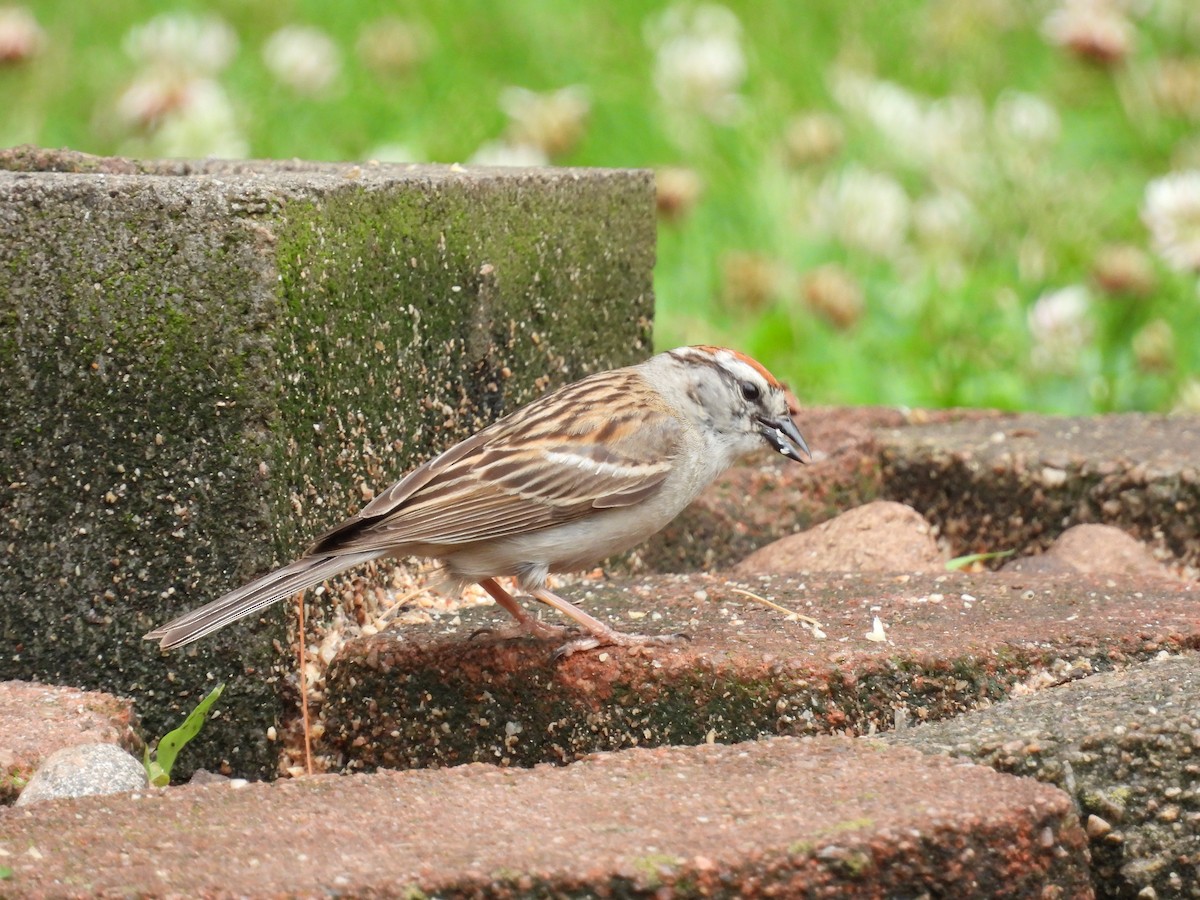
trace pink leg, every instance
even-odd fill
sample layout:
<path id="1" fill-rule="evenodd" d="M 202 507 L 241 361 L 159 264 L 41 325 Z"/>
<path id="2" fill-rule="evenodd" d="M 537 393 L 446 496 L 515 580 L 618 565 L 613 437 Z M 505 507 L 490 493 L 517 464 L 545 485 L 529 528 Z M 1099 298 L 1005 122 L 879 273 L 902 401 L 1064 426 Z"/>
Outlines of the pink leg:
<path id="1" fill-rule="evenodd" d="M 497 582 L 491 577 L 478 582 L 496 601 L 504 609 L 515 619 L 521 631 L 543 640 L 560 640 L 573 636 L 569 629 L 544 623 L 540 621 L 529 613 Z"/>
<path id="2" fill-rule="evenodd" d="M 560 658 L 582 651 L 604 646 L 630 646 L 661 645 L 685 638 L 685 635 L 641 635 L 618 631 L 545 588 L 531 590 L 531 595 L 579 624 L 589 635 L 576 638 L 570 629 L 543 623 L 529 613 L 502 587 L 494 579 L 488 578 L 478 582 L 517 622 L 521 630 L 543 640 L 561 640 L 572 637 L 554 655 Z"/>
<path id="3" fill-rule="evenodd" d="M 559 648 L 555 656 L 565 657 L 577 652 L 603 646 L 631 646 L 660 645 L 683 639 L 687 636 L 678 634 L 668 635 L 645 635 L 621 632 L 616 630 L 545 588 L 531 590 L 532 596 L 578 622 L 591 635 L 573 640 Z"/>

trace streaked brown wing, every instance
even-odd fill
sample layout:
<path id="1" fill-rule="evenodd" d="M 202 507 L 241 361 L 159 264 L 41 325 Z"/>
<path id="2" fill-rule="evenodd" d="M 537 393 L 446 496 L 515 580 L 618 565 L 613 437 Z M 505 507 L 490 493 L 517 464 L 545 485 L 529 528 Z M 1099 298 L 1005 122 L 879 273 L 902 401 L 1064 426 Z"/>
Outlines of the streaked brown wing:
<path id="1" fill-rule="evenodd" d="M 682 440 L 684 427 L 634 369 L 622 369 L 587 378 L 547 395 L 445 452 L 408 475 L 372 501 L 359 514 L 319 539 L 310 553 L 356 553 L 419 544 L 463 543 L 523 533 L 579 518 L 594 509 L 622 507 L 646 499 L 660 489 Z"/>

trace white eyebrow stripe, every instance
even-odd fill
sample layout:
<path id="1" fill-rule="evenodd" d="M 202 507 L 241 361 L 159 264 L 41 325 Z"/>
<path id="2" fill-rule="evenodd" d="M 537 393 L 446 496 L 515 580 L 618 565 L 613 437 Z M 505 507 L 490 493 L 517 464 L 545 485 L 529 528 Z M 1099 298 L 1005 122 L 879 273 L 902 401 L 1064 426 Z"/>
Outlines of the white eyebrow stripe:
<path id="1" fill-rule="evenodd" d="M 581 470 L 589 474 L 610 476 L 619 478 L 644 477 L 648 474 L 660 471 L 667 463 L 624 465 L 595 460 L 589 457 L 557 450 L 545 450 L 544 454 L 547 461 L 553 464 L 567 466 Z"/>

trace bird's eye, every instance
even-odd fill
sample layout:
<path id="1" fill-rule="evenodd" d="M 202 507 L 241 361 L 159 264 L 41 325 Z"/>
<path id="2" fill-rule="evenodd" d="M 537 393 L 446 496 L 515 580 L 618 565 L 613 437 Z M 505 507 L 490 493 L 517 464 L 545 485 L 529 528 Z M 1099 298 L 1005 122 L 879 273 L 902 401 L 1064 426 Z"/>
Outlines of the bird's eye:
<path id="1" fill-rule="evenodd" d="M 748 401 L 757 401 L 761 395 L 761 389 L 756 385 L 745 381 L 741 386 L 741 391 L 744 398 Z"/>

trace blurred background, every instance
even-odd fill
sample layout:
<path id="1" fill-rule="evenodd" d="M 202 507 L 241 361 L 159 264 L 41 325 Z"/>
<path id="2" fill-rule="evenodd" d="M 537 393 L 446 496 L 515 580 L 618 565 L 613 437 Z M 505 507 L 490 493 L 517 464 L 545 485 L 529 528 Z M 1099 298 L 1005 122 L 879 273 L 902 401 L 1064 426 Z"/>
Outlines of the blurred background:
<path id="1" fill-rule="evenodd" d="M 1200 411 L 1200 3 L 1195 0 L 796 0 L 690 3 L 457 0 L 453 3 L 290 0 L 39 2 L 7 6 L 0 0 L 0 146 L 31 143 L 103 154 L 654 168 L 658 179 L 657 346 L 725 342 L 757 356 L 808 403 L 989 406 L 1075 413 L 1124 409 Z"/>

